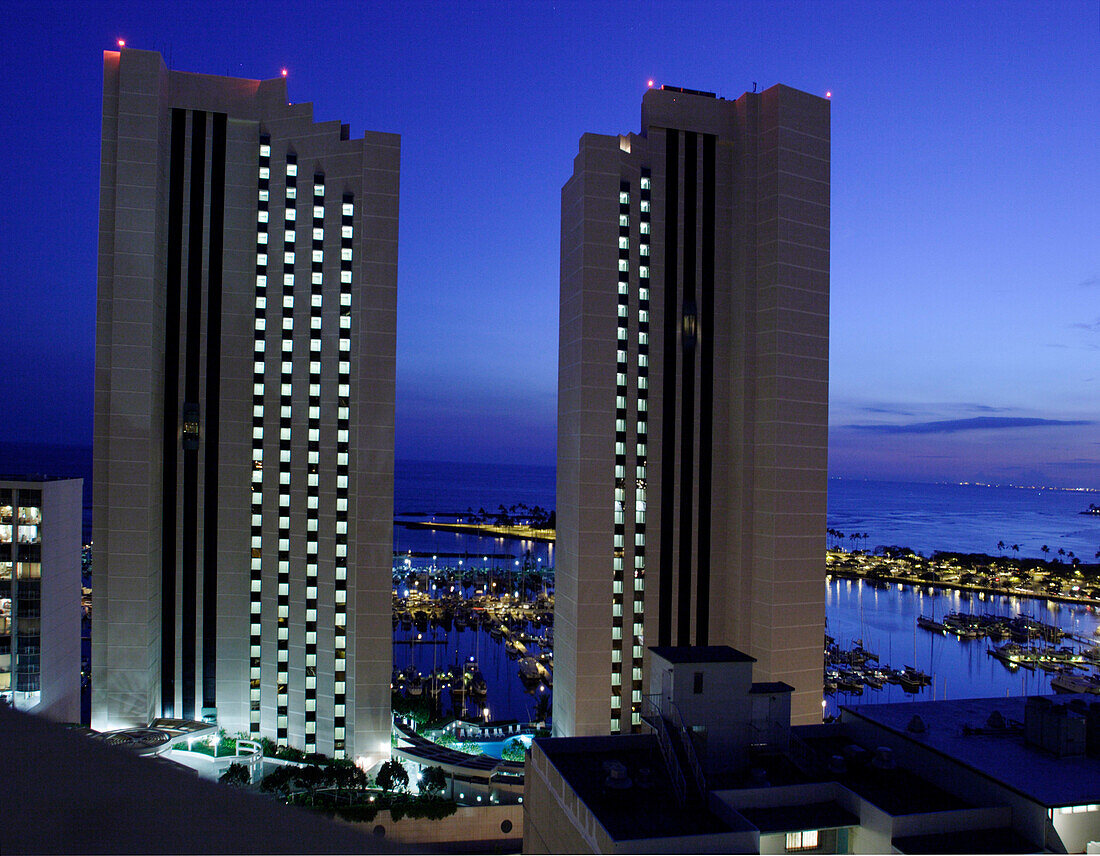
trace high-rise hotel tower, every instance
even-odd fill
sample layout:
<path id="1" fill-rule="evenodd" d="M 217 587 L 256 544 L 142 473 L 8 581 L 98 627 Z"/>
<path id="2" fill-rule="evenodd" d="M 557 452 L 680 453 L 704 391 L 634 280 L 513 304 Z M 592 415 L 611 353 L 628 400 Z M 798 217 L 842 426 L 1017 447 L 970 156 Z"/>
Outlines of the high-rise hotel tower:
<path id="1" fill-rule="evenodd" d="M 562 195 L 561 298 L 560 308 L 554 733 L 586 735 L 638 729 L 644 694 L 660 692 L 660 678 L 647 674 L 649 645 L 728 645 L 756 657 L 758 679 L 793 686 L 792 710 L 796 723 L 820 719 L 827 461 L 830 153 L 829 101 L 780 85 L 727 102 L 708 93 L 665 87 L 644 94 L 641 133 L 624 136 L 585 135 Z"/>
<path id="2" fill-rule="evenodd" d="M 125 49 L 105 53 L 103 110 L 94 437 L 94 566 L 93 725 L 99 729 L 145 723 L 158 716 L 215 719 L 221 727 L 340 757 L 388 757 L 396 282 L 400 140 L 379 132 L 354 140 L 339 122 L 313 122 L 311 104 L 288 104 L 285 79 L 258 81 L 168 71 L 156 52 Z"/>

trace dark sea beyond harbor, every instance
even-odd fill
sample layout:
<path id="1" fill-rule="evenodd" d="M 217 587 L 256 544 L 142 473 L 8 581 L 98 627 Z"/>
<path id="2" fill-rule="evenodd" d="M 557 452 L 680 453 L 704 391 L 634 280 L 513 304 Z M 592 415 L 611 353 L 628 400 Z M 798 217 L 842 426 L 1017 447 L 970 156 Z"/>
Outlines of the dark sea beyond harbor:
<path id="1" fill-rule="evenodd" d="M 854 532 L 869 536 L 853 546 L 870 549 L 878 545 L 904 545 L 929 556 L 933 551 L 978 552 L 1024 557 L 1042 557 L 1041 546 L 1048 545 L 1053 556 L 1060 549 L 1074 552 L 1083 562 L 1091 562 L 1100 547 L 1100 517 L 1080 514 L 1091 502 L 1100 504 L 1100 490 L 1094 492 L 967 485 L 868 481 L 834 478 L 829 480 L 827 527 L 845 533 L 845 545 Z M 555 472 L 551 466 L 492 465 L 398 460 L 395 469 L 395 514 L 401 516 L 450 515 L 483 508 L 494 514 L 500 505 L 526 504 L 554 508 Z M 426 534 L 400 529 L 395 533 L 395 550 L 421 550 Z M 997 549 L 998 541 L 1005 541 L 1005 550 Z M 472 539 L 470 553 L 479 549 Z"/>

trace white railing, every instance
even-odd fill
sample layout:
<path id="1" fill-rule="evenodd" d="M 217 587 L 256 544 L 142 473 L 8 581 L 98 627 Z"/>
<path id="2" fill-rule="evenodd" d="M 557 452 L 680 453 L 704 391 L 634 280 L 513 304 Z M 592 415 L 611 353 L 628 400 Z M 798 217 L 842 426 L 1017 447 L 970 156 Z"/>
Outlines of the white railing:
<path id="1" fill-rule="evenodd" d="M 668 768 L 675 797 L 679 806 L 683 806 L 686 798 L 686 782 L 670 740 L 660 706 L 653 701 L 660 696 L 642 696 L 642 717 L 654 728 L 662 755 Z"/>
<path id="2" fill-rule="evenodd" d="M 674 724 L 678 727 L 685 753 L 693 773 L 700 797 L 705 800 L 707 792 L 704 773 L 693 744 L 690 732 L 685 725 L 677 705 L 669 699 L 667 703 L 674 717 Z"/>

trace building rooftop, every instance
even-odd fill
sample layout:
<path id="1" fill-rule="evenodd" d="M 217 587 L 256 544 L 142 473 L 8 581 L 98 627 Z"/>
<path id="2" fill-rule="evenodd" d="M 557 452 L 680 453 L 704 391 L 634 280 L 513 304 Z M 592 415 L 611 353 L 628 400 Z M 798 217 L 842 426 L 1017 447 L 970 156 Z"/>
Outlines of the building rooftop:
<path id="1" fill-rule="evenodd" d="M 762 833 L 789 832 L 814 829 L 830 829 L 842 827 L 859 826 L 860 819 L 834 801 L 828 801 L 802 805 L 782 805 L 769 807 L 741 808 L 737 809 L 738 813 L 747 819 Z"/>
<path id="2" fill-rule="evenodd" d="M 793 692 L 795 688 L 792 686 L 781 681 L 773 682 L 754 682 L 751 687 L 750 694 L 772 694 L 788 692 Z"/>
<path id="3" fill-rule="evenodd" d="M 692 663 L 744 662 L 756 663 L 756 659 L 740 651 L 729 646 L 652 646 L 649 650 L 666 661 L 677 664 Z"/>
<path id="4" fill-rule="evenodd" d="M 0 473 L 0 482 L 42 483 L 47 482 L 78 480 L 82 479 L 82 476 L 76 475 L 51 475 L 38 473 L 20 474 Z"/>
<path id="5" fill-rule="evenodd" d="M 1022 727 L 997 729 L 985 727 L 992 713 L 999 712 L 1007 723 L 1024 723 L 1026 696 L 929 702 L 910 702 L 843 707 L 844 719 L 864 719 L 949 758 L 1049 808 L 1100 802 L 1100 759 L 1083 756 L 1055 757 L 1038 747 L 1026 744 Z M 922 733 L 909 732 L 907 728 L 914 715 L 920 716 L 927 729 Z"/>
<path id="6" fill-rule="evenodd" d="M 3 834 L 3 853 L 262 853 L 334 853 L 409 852 L 369 833 L 371 826 L 340 823 L 300 808 L 281 805 L 266 796 L 204 780 L 170 762 L 139 757 L 37 717 L 0 706 L 0 801 L 9 819 Z"/>
<path id="7" fill-rule="evenodd" d="M 739 831 L 698 804 L 679 806 L 673 798 L 669 775 L 655 736 L 651 734 L 569 738 L 543 738 L 535 741 L 565 780 L 612 837 L 618 841 L 720 833 Z M 616 761 L 625 767 L 626 779 L 612 779 L 609 771 Z M 752 826 L 746 823 L 743 830 L 751 830 Z"/>
<path id="8" fill-rule="evenodd" d="M 1038 848 L 1009 827 L 990 829 L 957 831 L 915 836 L 898 837 L 893 840 L 893 846 L 903 854 L 932 854 L 955 853 L 980 854 L 1034 853 Z"/>

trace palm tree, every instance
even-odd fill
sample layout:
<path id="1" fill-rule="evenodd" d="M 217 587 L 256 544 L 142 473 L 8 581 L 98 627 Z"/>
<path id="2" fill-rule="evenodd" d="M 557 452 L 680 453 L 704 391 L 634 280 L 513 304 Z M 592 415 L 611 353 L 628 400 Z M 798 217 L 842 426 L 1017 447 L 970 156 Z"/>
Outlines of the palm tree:
<path id="1" fill-rule="evenodd" d="M 1020 548 L 1018 544 L 1013 544 L 1012 546 L 1011 544 L 1011 549 L 1018 555 Z"/>
<path id="2" fill-rule="evenodd" d="M 1047 554 L 1049 554 L 1050 550 L 1049 546 L 1044 544 L 1040 548 L 1042 552 L 1046 555 Z"/>
<path id="3" fill-rule="evenodd" d="M 1006 545 L 1004 541 L 1002 540 L 1001 540 L 997 542 L 997 547 L 1002 553 L 1002 555 Z"/>

